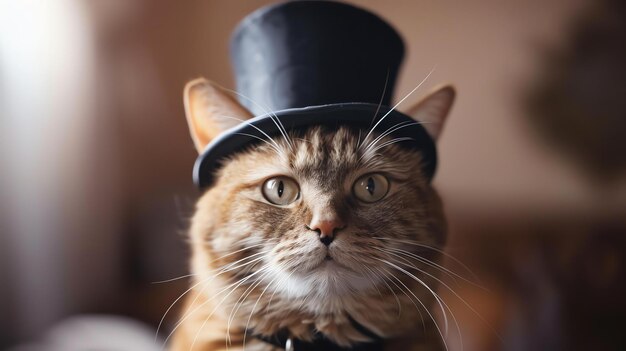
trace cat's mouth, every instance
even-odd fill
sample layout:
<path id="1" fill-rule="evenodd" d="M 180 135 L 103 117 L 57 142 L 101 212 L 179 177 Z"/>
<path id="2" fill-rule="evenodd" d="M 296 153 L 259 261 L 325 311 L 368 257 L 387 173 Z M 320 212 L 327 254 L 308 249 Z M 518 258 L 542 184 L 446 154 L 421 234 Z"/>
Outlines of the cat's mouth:
<path id="1" fill-rule="evenodd" d="M 351 271 L 348 267 L 341 263 L 332 255 L 331 255 L 330 251 L 327 251 L 323 260 L 321 260 L 318 267 L 316 268 L 327 268 L 334 267 L 335 269 L 339 268 L 344 269 Z"/>
<path id="2" fill-rule="evenodd" d="M 329 269 L 336 271 L 347 271 L 354 272 L 349 266 L 345 264 L 342 258 L 340 253 L 334 251 L 328 248 L 324 248 L 324 250 L 320 250 L 318 256 L 314 259 L 315 263 L 308 267 L 308 271 L 315 271 L 320 272 Z"/>

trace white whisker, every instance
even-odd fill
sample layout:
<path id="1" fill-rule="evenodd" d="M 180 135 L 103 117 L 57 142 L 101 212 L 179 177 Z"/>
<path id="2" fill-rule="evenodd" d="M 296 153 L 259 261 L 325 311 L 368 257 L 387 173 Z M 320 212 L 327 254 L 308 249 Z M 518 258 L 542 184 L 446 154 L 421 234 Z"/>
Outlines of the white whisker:
<path id="1" fill-rule="evenodd" d="M 245 133 L 241 133 L 237 132 L 239 133 L 234 133 L 236 134 L 254 138 L 261 141 L 265 143 L 275 151 L 278 155 L 282 157 L 283 154 L 282 151 L 266 141 L 266 140 L 254 135 Z"/>
<path id="2" fill-rule="evenodd" d="M 367 139 L 380 123 L 391 113 L 403 102 L 419 88 L 431 75 L 434 71 L 436 67 L 433 67 L 426 77 L 412 90 L 406 95 L 397 103 L 384 115 L 378 121 L 370 130 L 366 136 L 365 139 Z"/>
<path id="3" fill-rule="evenodd" d="M 287 132 L 282 123 L 276 114 L 270 109 L 266 106 L 264 106 L 258 103 L 257 102 L 241 93 L 237 92 L 233 90 L 224 88 L 226 90 L 249 101 L 262 110 L 268 115 L 277 127 L 285 139 L 291 150 L 293 150 L 293 146 L 287 134 Z"/>
<path id="4" fill-rule="evenodd" d="M 370 123 L 370 129 L 379 112 L 383 102 L 387 88 L 388 84 L 389 72 L 390 74 L 389 68 L 387 71 L 384 85 L 383 90 L 376 109 L 372 117 L 372 119 Z M 361 145 L 361 132 L 359 129 L 359 136 L 357 144 L 357 150 L 360 149 Z"/>
<path id="5" fill-rule="evenodd" d="M 238 253 L 247 250 L 257 247 L 264 246 L 264 244 L 255 244 L 257 245 L 248 246 L 238 250 L 229 253 L 225 255 L 219 257 L 208 262 L 210 264 L 227 257 Z M 189 274 L 177 277 L 159 281 L 152 282 L 152 284 L 157 284 L 166 283 L 186 278 L 196 276 L 196 275 L 200 275 L 200 273 L 192 273 L 190 274 Z"/>
<path id="6" fill-rule="evenodd" d="M 448 324 L 447 315 L 443 306 L 442 302 L 438 296 L 427 284 L 417 277 L 411 273 L 389 261 L 382 259 L 377 259 L 382 262 L 387 264 L 397 269 L 412 278 L 426 288 L 435 298 L 441 310 L 443 315 L 446 334 L 448 333 L 449 326 Z"/>
<path id="7" fill-rule="evenodd" d="M 216 277 L 226 272 L 234 270 L 246 265 L 250 264 L 256 261 L 256 260 L 240 265 L 237 264 L 240 262 L 249 259 L 262 254 L 267 253 L 267 251 L 263 251 L 258 253 L 247 256 L 241 259 L 231 263 L 225 266 L 219 271 L 215 274 L 213 274 L 193 285 L 180 295 L 167 309 L 161 319 L 158 325 L 155 335 L 155 341 L 158 337 L 158 334 L 161 327 L 165 318 L 171 309 L 174 307 L 176 303 L 192 290 L 199 285 L 212 281 Z M 229 254 L 221 257 L 226 257 L 233 254 L 246 249 L 253 248 L 251 247 L 247 247 L 245 248 L 234 252 Z M 193 304 L 197 299 L 197 295 L 192 303 Z M 219 260 L 220 258 L 215 259 Z M 214 262 L 214 260 L 210 262 Z"/>
<path id="8" fill-rule="evenodd" d="M 268 138 L 276 148 L 280 148 L 279 144 L 277 144 L 275 140 L 261 129 L 254 125 L 254 124 L 250 123 L 250 120 L 245 120 L 238 118 L 230 116 L 220 114 L 219 117 L 233 119 L 241 122 L 250 126 L 254 128 Z M 258 139 L 263 140 L 267 142 L 267 141 L 261 138 Z"/>
<path id="9" fill-rule="evenodd" d="M 435 280 L 451 292 L 456 297 L 472 312 L 487 326 L 488 326 L 501 341 L 503 341 L 502 337 L 498 334 L 495 328 L 479 313 L 464 299 L 455 291 L 451 287 L 441 280 L 429 273 L 425 271 L 418 268 L 411 264 L 412 267 L 424 274 L 429 276 Z M 458 324 L 457 327 L 458 329 Z M 460 334 L 460 329 L 459 332 Z M 461 341 L 462 343 L 462 338 Z"/>
<path id="10" fill-rule="evenodd" d="M 201 283 L 205 284 L 198 294 L 189 306 L 193 306 L 202 292 L 203 292 L 207 282 L 209 282 L 216 277 L 221 274 L 228 271 L 236 269 L 241 267 L 236 266 L 234 267 L 230 267 L 229 270 L 225 270 L 221 271 L 215 275 L 209 277 L 201 282 L 196 284 L 190 288 L 174 302 L 166 312 L 166 314 L 183 295 L 186 294 Z M 180 325 L 190 316 L 198 310 L 204 305 L 214 298 L 210 298 L 195 309 L 182 317 L 165 339 L 163 343 L 163 349 L 169 339 Z M 262 259 L 264 259 L 261 257 L 246 263 L 243 266 L 251 264 Z M 233 285 L 231 284 L 216 294 L 216 296 Z M 162 324 L 164 317 L 160 321 L 159 327 Z M 250 258 L 247 257 L 243 259 Z"/>
<path id="11" fill-rule="evenodd" d="M 262 282 L 271 272 L 267 271 L 260 277 L 243 292 L 233 306 L 231 312 L 227 321 L 227 340 L 230 346 L 230 328 L 235 317 L 237 313 L 248 297 L 254 290 L 257 286 L 261 284 Z"/>
<path id="12" fill-rule="evenodd" d="M 186 278 L 192 277 L 197 275 L 199 274 L 195 274 L 191 273 L 193 274 L 188 274 L 177 277 L 172 278 L 164 280 L 156 281 L 150 283 L 152 284 L 160 284 L 167 283 L 175 281 Z"/>
<path id="13" fill-rule="evenodd" d="M 400 316 L 402 311 L 402 307 L 399 298 L 395 292 L 387 282 L 387 276 L 382 272 L 378 270 L 377 271 L 379 272 L 381 280 L 382 280 L 389 290 L 394 296 L 397 304 L 398 310 L 398 317 Z M 421 311 L 418 310 L 423 323 L 423 316 L 421 316 Z"/>
<path id="14" fill-rule="evenodd" d="M 449 351 L 446 341 L 446 340 L 439 326 L 436 321 L 436 320 L 429 310 L 413 292 L 398 278 L 394 276 L 396 275 L 391 274 L 391 276 L 405 288 L 420 304 L 425 310 L 431 319 L 439 334 L 446 350 L 447 351 Z M 384 260 L 381 261 L 385 262 Z"/>
<path id="15" fill-rule="evenodd" d="M 393 251 L 398 253 L 415 259 L 427 265 L 440 270 L 446 274 L 453 279 L 457 278 L 462 280 L 469 284 L 488 292 L 490 291 L 487 288 L 462 276 L 455 272 L 426 258 L 413 253 L 408 251 L 397 248 L 385 248 Z"/>
<path id="16" fill-rule="evenodd" d="M 476 274 L 466 265 L 458 259 L 450 254 L 438 248 L 408 240 L 395 239 L 391 238 L 379 237 L 374 237 L 374 239 L 392 241 L 406 244 L 421 247 L 432 250 L 441 254 L 449 258 L 458 264 L 463 268 L 469 273 L 470 273 L 477 282 L 481 281 Z"/>
<path id="17" fill-rule="evenodd" d="M 240 286 L 248 280 L 256 275 L 260 273 L 264 273 L 268 268 L 267 264 L 257 271 L 241 279 L 237 285 L 233 288 L 230 291 L 227 295 L 223 297 L 221 301 L 215 307 L 205 319 L 203 323 L 199 329 L 196 333 L 194 338 L 190 347 L 190 351 L 192 350 L 195 344 L 200 333 L 208 321 L 225 300 Z M 219 292 L 209 300 L 211 300 L 219 295 Z"/>
<path id="18" fill-rule="evenodd" d="M 244 328 L 243 345 L 242 350 L 246 351 L 245 350 L 247 333 L 252 316 L 260 300 L 267 290 L 278 277 L 277 275 L 276 277 L 271 280 L 263 290 L 257 299 L 251 311 L 247 320 L 245 330 Z"/>
<path id="19" fill-rule="evenodd" d="M 435 298 L 441 302 L 449 312 L 452 317 L 459 336 L 459 340 L 461 345 L 461 350 L 463 350 L 463 342 L 462 333 L 460 327 L 456 318 L 454 314 L 450 308 L 440 296 L 431 290 L 431 292 Z M 406 265 L 417 270 L 422 273 L 434 279 L 438 282 L 443 285 L 451 291 L 461 300 L 464 302 L 466 302 L 447 285 L 442 281 L 436 277 L 427 272 L 420 269 L 414 265 L 409 261 L 396 254 L 389 252 L 386 253 L 391 254 L 404 260 Z M 404 271 L 402 272 L 408 275 L 410 274 Z M 444 313 L 444 320 L 445 318 L 445 311 L 441 311 Z M 393 260 L 399 263 L 402 263 L 397 260 Z M 448 331 L 446 327 L 446 335 Z M 417 279 L 411 275 L 412 278 Z M 479 316 L 481 319 L 483 318 Z"/>
<path id="20" fill-rule="evenodd" d="M 420 124 L 417 122 L 403 121 L 389 128 L 371 141 L 371 142 L 364 146 L 366 151 L 372 146 L 376 144 L 379 140 L 401 128 L 399 128 L 399 127 L 407 125 L 411 125 Z"/>
<path id="21" fill-rule="evenodd" d="M 401 138 L 396 138 L 388 141 L 378 146 L 370 152 L 375 153 L 379 150 L 383 148 L 403 141 L 407 141 L 414 140 L 413 138 L 407 137 L 399 137 Z M 363 154 L 359 159 L 359 161 L 364 157 L 368 154 Z"/>

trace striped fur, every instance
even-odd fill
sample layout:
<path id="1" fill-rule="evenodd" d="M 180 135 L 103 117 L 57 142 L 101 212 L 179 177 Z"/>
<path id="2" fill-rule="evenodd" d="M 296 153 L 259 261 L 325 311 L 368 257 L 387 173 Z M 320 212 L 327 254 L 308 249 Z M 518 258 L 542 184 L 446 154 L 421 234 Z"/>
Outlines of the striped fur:
<path id="1" fill-rule="evenodd" d="M 414 278 L 419 279 L 435 291 L 437 273 L 434 266 L 396 250 L 400 249 L 436 263 L 440 261 L 439 253 L 445 241 L 445 224 L 439 197 L 420 170 L 420 153 L 392 144 L 371 153 L 366 146 L 375 136 L 364 142 L 360 141 L 361 133 L 345 128 L 330 130 L 315 127 L 300 135 L 291 135 L 289 139 L 276 138 L 277 148 L 264 144 L 233 156 L 219 171 L 216 184 L 200 198 L 191 228 L 193 284 L 171 346 L 174 351 L 205 350 L 241 350 L 244 346 L 248 350 L 273 350 L 270 346 L 245 335 L 246 329 L 268 336 L 286 328 L 296 338 L 310 339 L 315 331 L 320 331 L 338 344 L 347 346 L 367 339 L 354 329 L 348 320 L 348 315 L 367 328 L 389 340 L 387 350 L 441 350 L 440 336 L 430 316 L 438 305 L 431 292 Z M 273 206 L 264 201 L 260 188 L 265 179 L 278 175 L 290 176 L 300 184 L 301 198 L 287 207 Z M 357 201 L 351 193 L 352 184 L 360 176 L 372 172 L 385 173 L 392 183 L 387 196 L 378 202 L 367 204 Z M 339 233 L 330 248 L 334 261 L 325 261 L 326 249 L 314 233 L 305 227 L 315 213 L 334 213 L 348 223 L 347 227 Z M 384 137 L 378 145 L 390 140 Z"/>

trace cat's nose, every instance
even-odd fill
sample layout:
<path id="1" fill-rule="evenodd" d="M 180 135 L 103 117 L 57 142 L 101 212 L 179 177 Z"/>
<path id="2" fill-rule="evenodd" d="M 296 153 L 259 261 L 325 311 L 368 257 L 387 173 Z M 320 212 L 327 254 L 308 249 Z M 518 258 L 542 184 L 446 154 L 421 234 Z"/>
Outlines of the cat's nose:
<path id="1" fill-rule="evenodd" d="M 308 228 L 318 233 L 320 240 L 324 245 L 328 246 L 333 241 L 335 236 L 337 232 L 345 227 L 345 224 L 341 220 L 337 219 L 330 220 L 314 220 Z"/>

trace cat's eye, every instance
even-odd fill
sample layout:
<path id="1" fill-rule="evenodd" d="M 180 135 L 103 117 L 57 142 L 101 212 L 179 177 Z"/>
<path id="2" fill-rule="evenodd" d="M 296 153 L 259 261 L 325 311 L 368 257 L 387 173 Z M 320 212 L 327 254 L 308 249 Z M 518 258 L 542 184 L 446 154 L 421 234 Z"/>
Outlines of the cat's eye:
<path id="1" fill-rule="evenodd" d="M 370 203 L 378 201 L 386 195 L 389 189 L 389 182 L 385 175 L 374 173 L 363 176 L 356 181 L 353 186 L 353 193 L 356 198 L 364 202 Z"/>
<path id="2" fill-rule="evenodd" d="M 262 187 L 262 192 L 266 200 L 275 205 L 288 205 L 298 199 L 299 195 L 299 186 L 293 179 L 283 176 L 279 176 L 266 180 Z"/>

